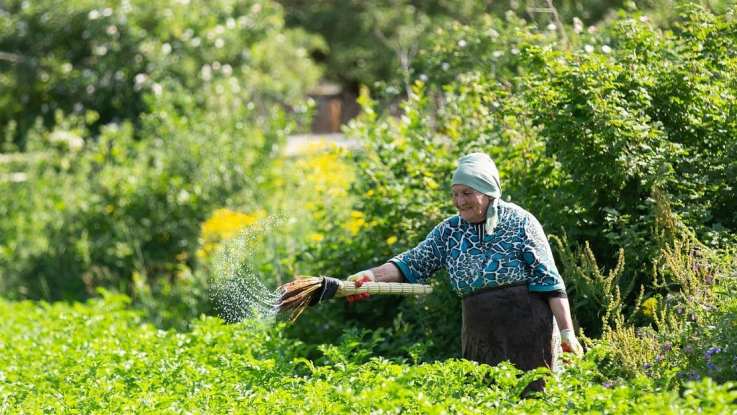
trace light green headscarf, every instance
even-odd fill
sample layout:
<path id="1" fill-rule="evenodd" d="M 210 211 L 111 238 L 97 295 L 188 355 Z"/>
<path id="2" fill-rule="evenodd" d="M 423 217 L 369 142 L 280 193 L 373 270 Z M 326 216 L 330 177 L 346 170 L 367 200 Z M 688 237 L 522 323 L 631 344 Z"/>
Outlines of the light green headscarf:
<path id="1" fill-rule="evenodd" d="M 479 192 L 494 198 L 487 209 L 485 231 L 487 235 L 491 235 L 498 224 L 498 201 L 502 194 L 498 170 L 493 161 L 487 154 L 481 153 L 472 153 L 459 158 L 459 164 L 453 175 L 452 181 L 452 185 L 460 184 L 470 187 Z"/>

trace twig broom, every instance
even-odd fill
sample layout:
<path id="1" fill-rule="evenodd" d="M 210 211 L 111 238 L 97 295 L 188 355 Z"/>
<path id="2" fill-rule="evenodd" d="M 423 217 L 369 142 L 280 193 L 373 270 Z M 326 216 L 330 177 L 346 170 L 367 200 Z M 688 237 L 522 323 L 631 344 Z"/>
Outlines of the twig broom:
<path id="1" fill-rule="evenodd" d="M 275 310 L 279 313 L 288 313 L 290 322 L 294 322 L 306 308 L 333 298 L 338 298 L 361 293 L 378 294 L 409 295 L 426 295 L 432 293 L 433 288 L 429 285 L 402 283 L 372 282 L 364 282 L 361 287 L 356 287 L 354 282 L 344 281 L 338 279 L 319 276 L 298 276 L 295 280 L 280 286 L 278 291 L 280 298 Z"/>

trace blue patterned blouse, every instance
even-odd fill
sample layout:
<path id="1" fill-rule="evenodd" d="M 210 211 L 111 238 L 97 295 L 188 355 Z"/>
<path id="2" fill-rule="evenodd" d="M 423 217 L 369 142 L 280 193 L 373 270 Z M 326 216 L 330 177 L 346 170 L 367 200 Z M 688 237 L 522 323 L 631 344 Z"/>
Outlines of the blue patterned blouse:
<path id="1" fill-rule="evenodd" d="M 565 286 L 555 264 L 550 247 L 541 225 L 533 215 L 513 203 L 504 202 L 499 200 L 499 221 L 494 235 L 485 235 L 484 223 L 471 224 L 457 215 L 446 219 L 435 227 L 418 246 L 389 260 L 398 266 L 410 283 L 425 283 L 438 270 L 447 269 L 453 287 L 459 295 L 463 295 L 479 289 L 527 282 L 529 290 L 535 292 L 565 291 Z"/>

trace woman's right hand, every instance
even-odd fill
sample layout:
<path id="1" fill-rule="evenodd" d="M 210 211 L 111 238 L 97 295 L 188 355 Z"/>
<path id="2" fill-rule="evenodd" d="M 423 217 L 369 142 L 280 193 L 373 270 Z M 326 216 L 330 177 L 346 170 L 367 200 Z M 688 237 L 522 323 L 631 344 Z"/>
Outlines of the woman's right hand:
<path id="1" fill-rule="evenodd" d="M 345 280 L 350 282 L 354 282 L 357 288 L 362 286 L 364 282 L 375 282 L 375 276 L 371 270 L 364 270 L 350 276 Z M 347 300 L 352 303 L 357 300 L 363 300 L 369 298 L 370 295 L 367 293 L 358 294 L 346 296 Z"/>

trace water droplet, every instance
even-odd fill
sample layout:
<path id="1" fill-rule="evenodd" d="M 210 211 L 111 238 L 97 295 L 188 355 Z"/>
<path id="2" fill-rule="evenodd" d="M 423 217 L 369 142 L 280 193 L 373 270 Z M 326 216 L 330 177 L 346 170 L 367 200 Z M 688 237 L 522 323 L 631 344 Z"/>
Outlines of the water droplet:
<path id="1" fill-rule="evenodd" d="M 256 319 L 274 322 L 277 316 L 277 308 L 281 294 L 279 288 L 271 290 L 258 277 L 254 271 L 252 262 L 261 237 L 276 228 L 283 219 L 279 216 L 267 218 L 243 229 L 232 238 L 222 243 L 219 251 L 213 261 L 213 271 L 210 288 L 210 297 L 219 315 L 228 322 L 238 322 L 250 319 Z"/>

